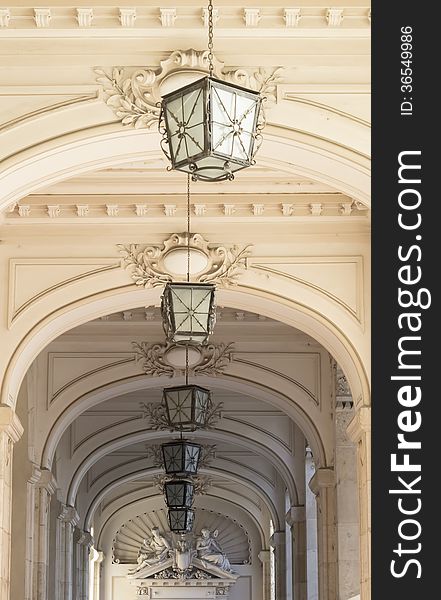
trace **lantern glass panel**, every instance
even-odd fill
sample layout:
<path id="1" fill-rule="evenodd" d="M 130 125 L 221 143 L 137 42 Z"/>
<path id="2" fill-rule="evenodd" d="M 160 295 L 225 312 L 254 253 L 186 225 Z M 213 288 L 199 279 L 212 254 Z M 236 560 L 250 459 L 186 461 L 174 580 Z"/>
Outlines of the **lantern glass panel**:
<path id="1" fill-rule="evenodd" d="M 193 501 L 194 491 L 194 487 L 193 483 L 183 480 L 171 480 L 173 481 L 166 482 L 164 486 L 165 490 L 166 503 L 169 508 L 191 508 Z"/>
<path id="2" fill-rule="evenodd" d="M 163 400 L 165 404 L 169 424 L 173 429 L 190 431 L 205 424 L 211 404 L 210 391 L 198 386 L 191 385 L 187 386 L 179 386 L 171 388 L 165 388 L 163 391 Z"/>
<path id="3" fill-rule="evenodd" d="M 215 320 L 215 309 L 214 298 L 215 286 L 211 284 L 171 283 L 166 285 L 162 299 L 162 313 L 164 330 L 169 341 L 177 343 L 186 343 L 199 344 L 204 343 L 212 332 Z"/>
<path id="4" fill-rule="evenodd" d="M 169 509 L 168 514 L 170 530 L 176 533 L 180 533 L 191 532 L 194 520 L 194 511 L 191 509 L 181 508 L 183 509 Z"/>
<path id="5" fill-rule="evenodd" d="M 201 445 L 190 443 L 184 440 L 180 440 L 175 442 L 164 444 L 162 446 L 162 451 L 165 471 L 169 475 L 190 475 L 197 474 L 198 466 L 201 453 Z"/>
<path id="6" fill-rule="evenodd" d="M 255 140 L 259 133 L 258 120 L 261 102 L 260 93 L 210 77 L 206 77 L 198 81 L 164 96 L 162 103 L 162 113 L 165 124 L 165 134 L 173 169 L 181 170 L 192 174 L 194 180 L 217 181 L 233 178 L 234 171 L 253 165 L 253 157 L 256 149 Z"/>

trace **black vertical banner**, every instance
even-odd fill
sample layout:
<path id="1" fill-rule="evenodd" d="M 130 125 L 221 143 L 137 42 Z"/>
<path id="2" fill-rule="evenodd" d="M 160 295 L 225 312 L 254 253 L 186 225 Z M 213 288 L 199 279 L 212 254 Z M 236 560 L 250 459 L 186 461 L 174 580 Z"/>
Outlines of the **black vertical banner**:
<path id="1" fill-rule="evenodd" d="M 404 600 L 417 600 L 439 596 L 438 575 L 441 571 L 438 548 L 441 535 L 441 525 L 438 518 L 439 454 L 441 450 L 441 366 L 438 344 L 441 332 L 439 295 L 441 230 L 438 218 L 441 192 L 434 179 L 441 173 L 440 156 L 440 100 L 439 89 L 440 73 L 438 45 L 440 38 L 439 4 L 429 2 L 394 2 L 376 1 L 372 9 L 373 93 L 373 176 L 372 199 L 373 230 L 372 239 L 373 268 L 372 277 L 373 357 L 372 493 L 372 599 L 379 600 L 389 597 Z"/>

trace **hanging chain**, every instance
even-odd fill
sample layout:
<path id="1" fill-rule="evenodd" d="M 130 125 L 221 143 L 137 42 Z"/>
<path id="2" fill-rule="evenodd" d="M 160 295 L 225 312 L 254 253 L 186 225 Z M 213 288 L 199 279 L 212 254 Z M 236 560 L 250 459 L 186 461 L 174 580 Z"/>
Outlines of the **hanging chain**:
<path id="1" fill-rule="evenodd" d="M 187 176 L 187 282 L 191 281 L 190 280 L 190 185 L 191 177 L 189 173 Z"/>
<path id="2" fill-rule="evenodd" d="M 188 342 L 186 345 L 186 365 L 185 369 L 186 381 L 186 386 L 188 386 L 189 378 L 189 351 Z"/>
<path id="3" fill-rule="evenodd" d="M 209 72 L 209 76 L 212 77 L 214 72 L 213 57 L 213 5 L 212 0 L 209 0 L 208 5 L 208 48 Z"/>

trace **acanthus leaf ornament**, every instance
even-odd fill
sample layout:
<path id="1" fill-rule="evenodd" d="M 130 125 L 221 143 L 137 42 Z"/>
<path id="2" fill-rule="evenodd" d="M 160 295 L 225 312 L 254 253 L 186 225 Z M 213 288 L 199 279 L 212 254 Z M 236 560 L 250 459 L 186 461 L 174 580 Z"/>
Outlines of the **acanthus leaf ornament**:
<path id="1" fill-rule="evenodd" d="M 127 245 L 120 244 L 117 246 L 122 257 L 126 268 L 130 271 L 135 284 L 147 288 L 161 286 L 173 281 L 185 281 L 186 273 L 173 273 L 167 268 L 166 261 L 173 251 L 187 249 L 187 233 L 176 233 L 163 242 L 162 246 L 133 244 Z M 236 245 L 228 246 L 223 246 L 210 243 L 199 234 L 191 234 L 189 242 L 190 250 L 200 256 L 205 255 L 206 266 L 200 271 L 192 275 L 192 281 L 202 283 L 213 283 L 226 287 L 237 284 L 237 280 L 242 270 L 247 268 L 247 260 L 251 253 L 251 245 L 240 247 Z"/>
<path id="2" fill-rule="evenodd" d="M 158 343 L 150 344 L 147 342 L 132 342 L 132 346 L 135 352 L 135 360 L 140 363 L 142 369 L 145 374 L 153 376 L 164 376 L 173 377 L 181 375 L 185 372 L 185 366 L 172 363 L 168 357 L 169 353 L 178 349 L 182 350 L 182 347 L 177 344 L 171 343 Z M 232 360 L 233 343 L 220 343 L 218 344 L 210 343 L 193 349 L 196 361 L 193 365 L 189 366 L 189 375 L 217 375 L 222 374 Z"/>
<path id="3" fill-rule="evenodd" d="M 114 67 L 110 73 L 103 68 L 95 68 L 95 72 L 98 76 L 96 80 L 102 88 L 105 103 L 111 108 L 123 125 L 138 128 L 153 128 L 158 126 L 160 111 L 160 103 L 163 95 L 162 84 L 175 74 L 181 74 L 186 72 L 202 77 L 208 73 L 209 63 L 208 50 L 200 51 L 189 49 L 185 51 L 179 50 L 172 52 L 166 60 L 160 62 L 160 66 L 156 68 L 135 69 Z M 277 84 L 282 81 L 283 67 L 277 67 L 272 70 L 260 68 L 256 69 L 248 68 L 226 69 L 222 62 L 213 57 L 214 76 L 221 80 L 243 86 L 260 93 L 268 100 L 267 104 L 277 101 Z"/>

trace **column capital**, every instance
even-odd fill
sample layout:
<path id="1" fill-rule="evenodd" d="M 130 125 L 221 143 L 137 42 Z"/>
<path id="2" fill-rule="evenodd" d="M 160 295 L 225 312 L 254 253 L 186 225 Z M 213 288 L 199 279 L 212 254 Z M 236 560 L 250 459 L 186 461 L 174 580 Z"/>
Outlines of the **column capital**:
<path id="1" fill-rule="evenodd" d="M 268 549 L 264 549 L 259 552 L 258 557 L 262 564 L 263 563 L 269 563 L 271 551 Z"/>
<path id="2" fill-rule="evenodd" d="M 58 487 L 57 483 L 51 471 L 47 469 L 41 469 L 38 480 L 36 482 L 36 486 L 45 490 L 51 495 L 55 493 Z"/>
<path id="3" fill-rule="evenodd" d="M 285 516 L 286 523 L 292 527 L 295 523 L 305 521 L 306 517 L 306 512 L 305 505 L 294 505 L 290 507 Z"/>
<path id="4" fill-rule="evenodd" d="M 281 530 L 283 531 L 275 531 L 271 537 L 269 541 L 270 545 L 274 548 L 285 544 L 286 535 L 285 531 Z"/>
<path id="5" fill-rule="evenodd" d="M 66 505 L 62 505 L 61 511 L 58 517 L 57 517 L 61 522 L 71 524 L 69 525 L 75 526 L 79 523 L 79 516 L 75 508 L 71 506 Z"/>
<path id="6" fill-rule="evenodd" d="M 23 433 L 24 429 L 17 415 L 13 409 L 9 406 L 3 405 L 5 406 L 0 406 L 0 433 L 5 433 L 12 441 L 14 443 L 18 442 L 21 437 Z"/>
<path id="7" fill-rule="evenodd" d="M 371 428 L 371 407 L 361 406 L 356 412 L 353 418 L 349 424 L 347 428 L 347 432 L 348 436 L 354 443 L 358 443 L 358 442 L 362 437 L 366 433 L 370 434 Z"/>
<path id="8" fill-rule="evenodd" d="M 94 541 L 92 535 L 87 531 L 80 531 L 80 536 L 77 542 L 77 544 L 82 546 L 89 547 L 93 545 Z"/>
<path id="9" fill-rule="evenodd" d="M 321 468 L 317 469 L 314 475 L 309 482 L 309 486 L 311 490 L 315 495 L 319 494 L 320 490 L 323 488 L 329 488 L 335 486 L 335 473 L 333 468 Z"/>

